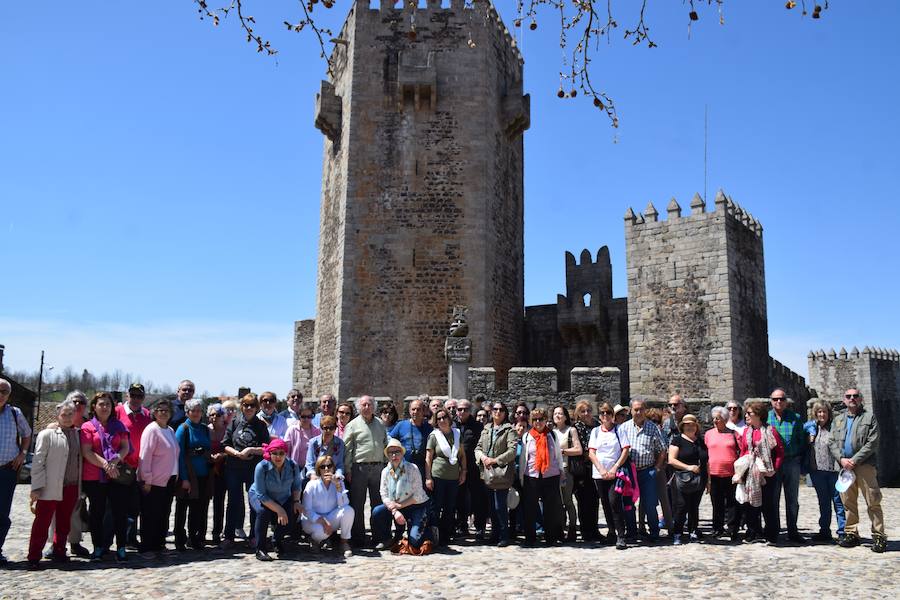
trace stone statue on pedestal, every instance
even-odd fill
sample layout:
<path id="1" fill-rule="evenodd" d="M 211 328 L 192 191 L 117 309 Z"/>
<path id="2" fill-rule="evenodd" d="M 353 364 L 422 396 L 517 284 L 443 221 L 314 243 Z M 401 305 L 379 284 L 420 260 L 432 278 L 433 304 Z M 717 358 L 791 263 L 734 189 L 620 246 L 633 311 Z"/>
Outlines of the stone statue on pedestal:
<path id="1" fill-rule="evenodd" d="M 449 398 L 463 398 L 467 397 L 468 369 L 471 362 L 471 340 L 468 336 L 468 326 L 465 315 L 466 307 L 456 307 L 445 343 L 445 355 L 448 365 L 448 390 L 447 394 Z"/>

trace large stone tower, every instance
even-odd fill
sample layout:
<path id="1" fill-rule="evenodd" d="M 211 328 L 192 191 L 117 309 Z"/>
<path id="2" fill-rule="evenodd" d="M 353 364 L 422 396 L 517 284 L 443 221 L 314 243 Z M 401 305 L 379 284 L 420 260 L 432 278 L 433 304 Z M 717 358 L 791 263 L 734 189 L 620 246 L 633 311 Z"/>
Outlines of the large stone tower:
<path id="1" fill-rule="evenodd" d="M 704 200 L 696 194 L 691 204 L 692 215 L 682 217 L 679 204 L 673 199 L 667 207 L 668 220 L 659 220 L 656 208 L 650 202 L 643 215 L 635 215 L 630 208 L 625 217 L 625 235 L 627 255 L 629 370 L 631 396 L 663 397 L 677 392 L 687 397 L 711 399 L 715 402 L 767 395 L 769 361 L 762 228 L 758 221 L 720 192 L 716 195 L 714 212 L 707 213 Z"/>
<path id="2" fill-rule="evenodd" d="M 446 393 L 446 364 L 442 356 L 444 339 L 455 305 L 467 305 L 474 365 L 493 365 L 500 373 L 515 365 L 521 353 L 524 303 L 523 264 L 523 131 L 529 126 L 529 100 L 522 87 L 522 57 L 490 2 L 476 1 L 473 9 L 465 9 L 463 0 L 452 0 L 450 8 L 442 8 L 440 0 L 427 0 L 427 9 L 383 0 L 379 9 L 370 9 L 367 0 L 354 4 L 340 33 L 333 57 L 333 71 L 317 96 L 315 124 L 325 134 L 312 387 L 314 393 L 334 392 L 341 398 L 367 393 L 398 398 L 417 393 Z"/>

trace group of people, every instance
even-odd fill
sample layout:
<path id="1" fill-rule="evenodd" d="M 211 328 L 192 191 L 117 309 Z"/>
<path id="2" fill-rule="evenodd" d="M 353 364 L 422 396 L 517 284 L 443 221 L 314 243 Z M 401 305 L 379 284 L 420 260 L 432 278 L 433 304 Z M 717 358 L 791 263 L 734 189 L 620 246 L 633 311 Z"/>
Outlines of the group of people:
<path id="1" fill-rule="evenodd" d="M 712 427 L 706 432 L 678 394 L 661 410 L 635 398 L 628 407 L 600 404 L 596 420 L 591 402 L 577 402 L 573 415 L 562 405 L 548 409 L 491 402 L 475 409 L 469 399 L 440 401 L 423 395 L 408 404 L 408 418 L 400 419 L 393 404 L 377 410 L 373 397 L 363 395 L 354 405 L 324 394 L 313 411 L 298 390 L 289 391 L 286 410 L 278 412 L 276 394 L 269 392 L 209 406 L 194 397 L 194 383 L 181 381 L 174 400 L 161 400 L 148 410 L 142 384 L 131 384 L 124 402 L 116 406 L 110 393 L 98 392 L 90 400 L 76 390 L 56 407 L 56 421 L 37 435 L 31 474 L 32 527 L 27 559 L 28 568 L 39 569 L 42 557 L 65 563 L 71 554 L 101 562 L 113 549 L 116 561 L 127 562 L 131 546 L 149 560 L 164 550 L 174 501 L 174 545 L 179 552 L 214 544 L 227 549 L 243 536 L 262 562 L 286 552 L 286 538 L 307 540 L 313 552 L 337 550 L 348 558 L 358 546 L 409 554 L 427 554 L 474 530 L 475 540 L 504 547 L 520 538 L 525 546 L 581 541 L 625 548 L 639 539 L 658 544 L 665 528 L 673 546 L 700 540 L 699 507 L 705 492 L 712 502 L 712 535 L 737 541 L 779 543 L 779 502 L 785 497 L 788 540 L 806 544 L 797 526 L 800 478 L 808 473 L 817 494 L 820 518 L 814 541 L 832 541 L 832 511 L 836 517 L 838 541 L 844 547 L 859 546 L 857 497 L 862 491 L 872 524 L 872 551 L 884 552 L 886 541 L 876 474 L 877 423 L 856 389 L 846 390 L 845 411 L 833 416 L 830 404 L 816 401 L 808 420 L 788 408 L 784 390 L 774 389 L 769 402 L 729 403 L 712 408 Z M 0 550 L 6 536 L 16 473 L 30 445 L 31 432 L 20 411 L 7 403 L 11 385 L 0 378 Z M 608 532 L 599 532 L 599 512 L 602 507 Z M 91 551 L 81 545 L 85 528 L 91 537 Z M 364 516 L 367 499 L 370 507 L 369 540 Z M 212 532 L 206 534 L 212 503 Z M 246 512 L 252 527 L 244 533 Z"/>

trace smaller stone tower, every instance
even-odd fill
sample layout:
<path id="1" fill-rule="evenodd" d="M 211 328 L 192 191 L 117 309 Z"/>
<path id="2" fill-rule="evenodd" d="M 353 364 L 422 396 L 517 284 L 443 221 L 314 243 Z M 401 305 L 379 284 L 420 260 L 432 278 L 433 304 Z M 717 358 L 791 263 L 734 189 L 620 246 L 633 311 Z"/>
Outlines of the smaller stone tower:
<path id="1" fill-rule="evenodd" d="M 706 202 L 697 194 L 692 198 L 690 216 L 682 216 L 680 204 L 673 198 L 667 208 L 668 220 L 660 220 L 658 212 L 651 201 L 642 216 L 629 208 L 625 216 L 628 294 L 628 324 L 630 393 L 660 399 L 674 393 L 717 401 L 764 396 L 767 392 L 769 362 L 762 229 L 760 223 L 720 191 L 716 195 L 714 212 L 706 213 Z"/>

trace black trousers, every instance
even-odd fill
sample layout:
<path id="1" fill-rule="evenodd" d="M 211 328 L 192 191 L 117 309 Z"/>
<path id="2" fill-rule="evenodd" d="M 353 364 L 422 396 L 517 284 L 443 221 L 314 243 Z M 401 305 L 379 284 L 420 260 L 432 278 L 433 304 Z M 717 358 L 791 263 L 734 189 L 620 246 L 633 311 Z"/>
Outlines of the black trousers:
<path id="1" fill-rule="evenodd" d="M 473 515 L 475 530 L 481 532 L 485 531 L 489 502 L 487 490 L 477 468 L 473 471 L 469 471 L 464 482 L 460 487 L 457 499 L 457 527 L 461 529 L 467 527 L 469 515 Z"/>
<path id="2" fill-rule="evenodd" d="M 161 551 L 165 549 L 165 543 L 168 527 L 172 501 L 177 477 L 173 475 L 165 486 L 151 486 L 150 491 L 142 495 L 141 506 L 140 532 L 141 536 L 140 550 L 144 552 L 149 551 Z"/>
<path id="3" fill-rule="evenodd" d="M 186 495 L 176 495 L 176 503 L 174 533 L 176 545 L 184 545 L 189 540 L 195 547 L 202 547 L 206 535 L 208 514 L 209 497 L 208 476 L 196 477 L 199 490 L 197 498 L 191 499 Z M 187 523 L 187 532 L 184 530 Z M 177 486 L 182 485 L 178 482 Z"/>
<path id="4" fill-rule="evenodd" d="M 701 485 L 700 489 L 694 492 L 685 492 L 672 482 L 671 489 L 674 505 L 674 519 L 673 534 L 680 535 L 684 532 L 686 523 L 688 533 L 693 533 L 698 529 L 699 523 L 699 506 L 705 489 L 705 485 Z"/>
<path id="5" fill-rule="evenodd" d="M 589 471 L 586 476 L 575 478 L 573 491 L 577 504 L 580 529 L 583 541 L 587 542 L 596 541 L 600 536 L 598 527 L 599 507 L 599 498 L 596 486 Z"/>
<path id="6" fill-rule="evenodd" d="M 212 524 L 212 534 L 213 538 L 217 538 L 221 537 L 223 530 L 225 507 L 226 487 L 223 473 L 216 474 L 211 472 L 212 481 L 210 488 L 212 492 L 213 517 Z"/>
<path id="7" fill-rule="evenodd" d="M 733 536 L 740 529 L 741 507 L 735 499 L 736 484 L 732 483 L 731 477 L 710 476 L 710 498 L 713 512 L 712 519 L 712 527 L 714 531 L 726 531 Z"/>
<path id="8" fill-rule="evenodd" d="M 546 542 L 551 543 L 562 540 L 562 505 L 560 487 L 560 476 L 542 477 L 535 478 L 525 475 L 523 486 L 523 519 L 524 535 L 526 543 L 533 543 L 536 539 L 536 525 L 538 513 L 538 501 L 542 502 L 543 508 L 543 524 Z"/>
<path id="9" fill-rule="evenodd" d="M 616 479 L 605 480 L 603 479 L 595 479 L 596 490 L 602 506 L 610 536 L 614 530 L 618 537 L 625 537 L 625 518 L 624 507 L 621 495 L 615 492 Z"/>
<path id="10" fill-rule="evenodd" d="M 112 531 L 118 548 L 124 548 L 126 544 L 126 536 L 130 486 L 123 485 L 113 482 L 83 481 L 83 490 L 88 497 L 89 505 L 89 528 L 94 549 L 101 548 L 106 549 L 104 542 L 106 538 L 103 525 L 104 516 L 108 504 L 112 512 Z"/>
<path id="11" fill-rule="evenodd" d="M 743 507 L 748 538 L 756 538 L 764 536 L 769 542 L 777 542 L 779 533 L 779 520 L 778 509 L 779 491 L 774 484 L 774 477 L 765 478 L 765 484 L 762 488 L 762 506 L 754 507 L 747 503 Z M 765 528 L 762 528 L 761 517 L 765 519 Z"/>

